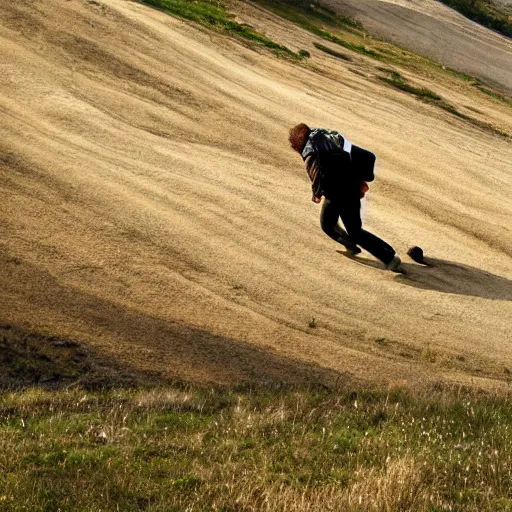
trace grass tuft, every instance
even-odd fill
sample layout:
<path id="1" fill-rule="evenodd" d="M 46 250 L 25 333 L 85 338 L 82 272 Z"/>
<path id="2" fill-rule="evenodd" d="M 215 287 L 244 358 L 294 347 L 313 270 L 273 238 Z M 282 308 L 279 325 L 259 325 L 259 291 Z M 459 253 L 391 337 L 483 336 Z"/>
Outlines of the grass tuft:
<path id="1" fill-rule="evenodd" d="M 345 54 L 328 47 L 319 43 L 314 42 L 314 45 L 316 48 L 330 55 L 335 57 L 349 62 L 353 60 L 351 57 Z"/>
<path id="2" fill-rule="evenodd" d="M 390 77 L 380 77 L 381 80 L 389 84 L 395 88 L 403 91 L 413 95 L 421 99 L 423 99 L 436 102 L 441 100 L 442 98 L 435 92 L 425 88 L 418 88 L 410 85 L 400 73 L 394 70 L 390 70 Z"/>
<path id="3" fill-rule="evenodd" d="M 508 105 L 508 106 L 512 106 L 512 99 L 511 99 L 503 94 L 490 89 L 479 83 L 474 84 L 480 91 L 489 96 L 495 99 Z"/>

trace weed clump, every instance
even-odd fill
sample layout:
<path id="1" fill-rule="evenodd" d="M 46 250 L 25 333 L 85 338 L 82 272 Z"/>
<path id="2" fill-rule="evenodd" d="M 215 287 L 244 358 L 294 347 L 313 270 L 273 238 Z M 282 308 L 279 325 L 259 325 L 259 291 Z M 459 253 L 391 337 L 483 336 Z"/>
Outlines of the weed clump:
<path id="1" fill-rule="evenodd" d="M 349 62 L 353 60 L 351 57 L 341 52 L 339 52 L 319 43 L 314 42 L 314 45 L 316 48 L 330 55 Z"/>

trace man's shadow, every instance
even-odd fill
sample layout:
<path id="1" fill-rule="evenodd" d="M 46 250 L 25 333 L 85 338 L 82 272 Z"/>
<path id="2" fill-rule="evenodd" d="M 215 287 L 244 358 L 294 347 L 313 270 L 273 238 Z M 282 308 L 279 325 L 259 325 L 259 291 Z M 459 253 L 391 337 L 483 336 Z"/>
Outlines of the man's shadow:
<path id="1" fill-rule="evenodd" d="M 482 270 L 471 266 L 446 260 L 428 257 L 424 259 L 426 265 L 403 262 L 401 267 L 405 270 L 405 274 L 396 274 L 396 279 L 405 285 L 423 289 L 428 289 L 446 293 L 450 293 L 478 297 L 495 300 L 512 301 L 512 280 Z M 383 265 L 374 260 L 359 256 L 349 258 L 370 267 L 383 269 Z M 337 252 L 347 255 L 341 251 Z"/>

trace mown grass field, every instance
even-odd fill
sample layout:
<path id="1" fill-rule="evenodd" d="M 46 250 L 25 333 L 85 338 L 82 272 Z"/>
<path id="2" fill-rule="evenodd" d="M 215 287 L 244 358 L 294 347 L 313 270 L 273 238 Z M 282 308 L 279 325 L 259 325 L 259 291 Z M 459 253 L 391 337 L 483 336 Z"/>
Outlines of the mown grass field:
<path id="1" fill-rule="evenodd" d="M 235 511 L 318 511 L 335 510 L 358 511 L 504 511 L 512 508 L 512 404 L 509 396 L 492 396 L 456 389 L 361 391 L 267 387 L 230 390 L 171 386 L 154 389 L 90 392 L 80 389 L 48 392 L 37 388 L 3 394 L 0 399 L 0 511 L 94 511 L 104 510 L 193 511 L 212 510 Z"/>
<path id="2" fill-rule="evenodd" d="M 447 68 L 426 58 L 418 56 L 388 41 L 384 41 L 372 37 L 360 23 L 339 14 L 317 1 L 312 2 L 284 0 L 273 2 L 266 0 L 256 0 L 256 3 L 326 41 L 352 53 L 348 54 L 315 42 L 314 47 L 336 58 L 351 62 L 356 55 L 361 55 L 377 62 L 404 67 L 421 77 L 428 69 L 439 75 L 451 75 L 478 88 L 482 93 L 510 106 L 510 99 L 502 93 L 491 89 L 478 79 Z M 138 0 L 143 3 L 177 17 L 194 22 L 236 38 L 256 47 L 264 48 L 278 56 L 298 63 L 310 60 L 311 54 L 308 49 L 301 49 L 296 52 L 262 34 L 249 25 L 235 21 L 235 16 L 229 12 L 224 4 L 215 0 Z M 392 77 L 380 76 L 379 80 L 395 88 L 432 104 L 469 123 L 504 137 L 509 137 L 509 133 L 500 128 L 460 112 L 458 108 L 445 100 L 434 91 L 408 84 L 398 71 L 391 69 Z"/>
<path id="3" fill-rule="evenodd" d="M 510 100 L 506 95 L 488 88 L 477 78 L 447 68 L 426 58 L 418 56 L 391 42 L 372 37 L 361 24 L 339 14 L 333 11 L 319 2 L 280 0 L 272 3 L 267 0 L 257 0 L 257 2 L 283 18 L 288 20 L 326 41 L 352 53 L 341 52 L 319 43 L 313 43 L 316 48 L 341 60 L 352 61 L 354 56 L 361 55 L 380 63 L 385 63 L 407 69 L 417 76 L 429 76 L 432 72 L 440 77 L 450 75 L 463 82 L 467 83 L 506 105 L 510 105 Z M 379 75 L 378 79 L 395 88 L 436 106 L 469 123 L 502 136 L 509 137 L 508 133 L 497 127 L 460 112 L 458 108 L 445 100 L 434 91 L 409 84 L 398 71 L 377 66 L 377 70 L 391 73 L 391 78 Z"/>

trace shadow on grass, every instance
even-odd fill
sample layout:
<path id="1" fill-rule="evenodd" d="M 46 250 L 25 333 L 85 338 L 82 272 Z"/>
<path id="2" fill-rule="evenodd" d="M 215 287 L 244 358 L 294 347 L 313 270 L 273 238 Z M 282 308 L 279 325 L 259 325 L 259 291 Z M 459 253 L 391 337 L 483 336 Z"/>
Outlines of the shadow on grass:
<path id="1" fill-rule="evenodd" d="M 69 327 L 59 328 L 60 332 L 72 331 L 69 338 L 53 336 L 19 325 L 0 325 L 0 389 L 38 385 L 55 388 L 72 385 L 77 382 L 86 387 L 137 386 L 147 384 L 178 382 L 195 382 L 201 384 L 260 384 L 328 387 L 341 376 L 332 370 L 278 353 L 271 348 L 262 348 L 245 341 L 214 334 L 208 331 L 168 318 L 159 317 L 103 298 L 61 281 L 47 272 L 23 261 L 0 256 L 0 286 L 8 297 L 14 297 L 13 312 L 22 304 L 31 311 L 32 325 L 61 325 L 64 320 Z M 9 303 L 5 302 L 0 309 L 0 321 L 11 318 Z"/>
<path id="2" fill-rule="evenodd" d="M 485 271 L 471 266 L 446 260 L 434 258 L 425 258 L 426 265 L 403 262 L 402 267 L 406 273 L 396 275 L 395 279 L 408 286 L 448 293 L 479 297 L 486 299 L 512 301 L 512 280 Z M 385 271 L 383 264 L 373 259 L 360 256 L 348 256 L 344 251 L 336 251 L 351 260 L 363 265 Z"/>
<path id="3" fill-rule="evenodd" d="M 424 289 L 428 289 L 448 293 L 479 297 L 486 299 L 512 301 L 512 280 L 471 266 L 446 260 L 434 258 L 425 258 L 426 266 L 408 263 L 404 263 L 403 266 L 407 273 L 406 275 L 398 275 L 397 279 L 406 285 Z"/>
<path id="4" fill-rule="evenodd" d="M 137 370 L 129 365 L 120 363 L 111 358 L 97 354 L 92 348 L 83 343 L 63 337 L 45 335 L 7 324 L 1 324 L 0 329 L 0 390 L 16 390 L 36 386 L 46 389 L 59 389 L 72 387 L 78 385 L 89 390 L 98 390 L 116 387 L 129 388 L 154 385 L 160 382 L 158 375 Z"/>
<path id="5" fill-rule="evenodd" d="M 130 336 L 134 343 L 133 350 L 137 352 L 137 343 L 145 347 L 144 338 L 155 329 L 168 340 L 168 351 L 173 353 L 176 366 L 184 373 L 183 378 L 174 378 L 159 371 L 141 370 L 120 359 L 102 354 L 88 344 L 59 336 L 49 336 L 7 324 L 0 325 L 0 390 L 13 390 L 36 386 L 48 389 L 61 389 L 77 386 L 90 390 L 149 387 L 165 384 L 186 385 L 185 374 L 192 368 L 205 373 L 211 383 L 215 384 L 220 380 L 230 380 L 238 386 L 248 385 L 299 386 L 329 388 L 330 384 L 338 381 L 338 373 L 262 349 L 249 344 L 224 337 L 181 324 L 171 326 L 162 320 L 111 307 L 110 312 L 116 314 L 131 331 Z"/>

